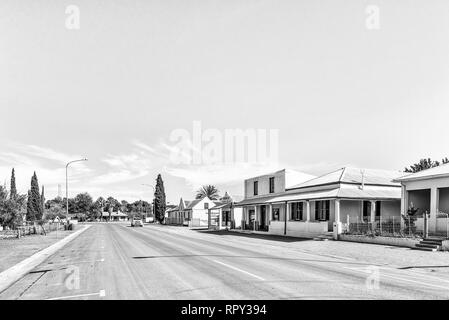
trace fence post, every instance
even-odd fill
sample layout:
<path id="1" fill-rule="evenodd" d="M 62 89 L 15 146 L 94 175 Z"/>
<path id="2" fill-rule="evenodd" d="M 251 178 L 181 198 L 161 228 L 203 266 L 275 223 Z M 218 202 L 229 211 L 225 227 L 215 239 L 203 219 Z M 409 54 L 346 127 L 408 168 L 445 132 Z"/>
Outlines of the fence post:
<path id="1" fill-rule="evenodd" d="M 449 215 L 447 212 L 446 214 L 446 238 L 448 238 L 449 240 Z"/>
<path id="2" fill-rule="evenodd" d="M 379 217 L 380 229 L 380 236 L 382 236 L 382 216 Z"/>
<path id="3" fill-rule="evenodd" d="M 347 225 L 346 232 L 347 234 L 351 234 L 350 225 L 350 218 L 348 213 L 347 218 Z"/>
<path id="4" fill-rule="evenodd" d="M 410 222 L 410 215 L 408 218 L 408 222 L 409 236 L 411 236 L 411 232 L 410 227 L 411 229 Z"/>
<path id="5" fill-rule="evenodd" d="M 392 228 L 393 233 L 393 237 L 394 237 L 395 231 L 395 222 L 394 224 L 395 220 L 394 222 L 394 216 L 392 217 L 393 219 L 393 225 L 392 223 L 393 226 L 393 230 Z"/>
<path id="6" fill-rule="evenodd" d="M 359 232 L 359 228 L 358 219 L 358 215 L 356 218 L 356 223 L 357 235 Z"/>

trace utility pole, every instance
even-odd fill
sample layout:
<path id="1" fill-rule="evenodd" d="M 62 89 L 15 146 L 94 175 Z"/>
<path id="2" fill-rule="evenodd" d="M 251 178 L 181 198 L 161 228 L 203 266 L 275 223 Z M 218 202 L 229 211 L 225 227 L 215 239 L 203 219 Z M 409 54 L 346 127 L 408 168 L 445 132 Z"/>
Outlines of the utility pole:
<path id="1" fill-rule="evenodd" d="M 74 160 L 67 163 L 66 166 L 66 217 L 68 220 L 68 166 L 73 163 L 76 162 L 84 161 L 88 161 L 87 157 L 82 159 Z"/>

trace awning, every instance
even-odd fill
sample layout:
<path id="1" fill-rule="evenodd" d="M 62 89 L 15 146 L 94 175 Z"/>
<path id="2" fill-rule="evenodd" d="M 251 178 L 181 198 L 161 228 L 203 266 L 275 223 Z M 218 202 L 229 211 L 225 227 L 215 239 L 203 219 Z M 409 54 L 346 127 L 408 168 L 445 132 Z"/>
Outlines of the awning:
<path id="1" fill-rule="evenodd" d="M 235 204 L 236 208 L 237 207 L 248 205 L 267 204 L 274 198 L 276 198 L 273 196 L 269 196 L 271 197 L 263 197 L 247 199 L 244 200 Z"/>
<path id="2" fill-rule="evenodd" d="M 338 196 L 339 198 L 360 199 L 373 199 L 384 200 L 393 199 L 397 200 L 401 199 L 401 187 L 376 187 L 366 186 L 365 188 L 361 189 L 357 187 L 351 186 L 343 186 L 339 189 Z"/>
<path id="3" fill-rule="evenodd" d="M 312 200 L 317 199 L 323 199 L 336 198 L 338 195 L 338 190 L 340 189 L 330 189 L 332 190 L 319 191 L 294 194 L 285 195 L 276 197 L 270 200 L 269 203 L 285 202 L 292 201 Z"/>
<path id="4" fill-rule="evenodd" d="M 357 186 L 349 185 L 351 186 L 342 186 L 338 188 L 327 190 L 323 190 L 300 193 L 292 194 L 288 194 L 271 199 L 268 203 L 276 203 L 294 201 L 316 200 L 333 199 L 355 199 L 366 200 L 370 199 L 377 200 L 399 200 L 401 197 L 401 188 L 397 187 L 377 187 L 367 186 L 362 189 Z"/>

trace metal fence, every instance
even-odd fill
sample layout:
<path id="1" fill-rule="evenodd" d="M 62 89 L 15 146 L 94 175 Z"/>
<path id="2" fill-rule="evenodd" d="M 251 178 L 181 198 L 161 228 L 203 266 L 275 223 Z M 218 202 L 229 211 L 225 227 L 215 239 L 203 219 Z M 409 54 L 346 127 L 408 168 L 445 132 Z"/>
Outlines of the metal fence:
<path id="1" fill-rule="evenodd" d="M 259 225 L 261 224 L 257 221 L 248 221 L 242 220 L 242 222 L 241 226 L 242 230 L 255 231 L 263 231 L 267 232 L 269 229 L 268 225 Z"/>
<path id="2" fill-rule="evenodd" d="M 42 225 L 36 224 L 31 224 L 19 226 L 16 226 L 10 229 L 6 230 L 0 230 L 0 239 L 11 238 L 19 238 L 23 236 L 38 234 L 47 234 L 54 231 L 61 230 L 65 229 L 63 223 L 47 223 Z"/>
<path id="3" fill-rule="evenodd" d="M 405 219 L 395 216 L 386 218 L 378 217 L 376 218 L 378 219 L 372 222 L 367 219 L 362 219 L 358 217 L 347 218 L 343 226 L 343 234 L 359 235 L 382 236 L 412 238 L 423 238 L 423 230 L 417 228 L 416 219 L 409 218 Z"/>

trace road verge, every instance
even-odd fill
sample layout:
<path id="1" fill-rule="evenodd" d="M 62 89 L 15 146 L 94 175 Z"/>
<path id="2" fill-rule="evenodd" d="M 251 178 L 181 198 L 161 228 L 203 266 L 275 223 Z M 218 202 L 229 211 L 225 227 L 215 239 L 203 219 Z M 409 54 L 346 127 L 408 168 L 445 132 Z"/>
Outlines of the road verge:
<path id="1" fill-rule="evenodd" d="M 57 242 L 42 250 L 36 253 L 15 265 L 4 271 L 0 273 L 0 293 L 4 291 L 9 287 L 47 259 L 49 257 L 59 250 L 68 243 L 74 239 L 90 227 L 90 225 L 86 225 L 81 229 L 71 234 Z"/>

